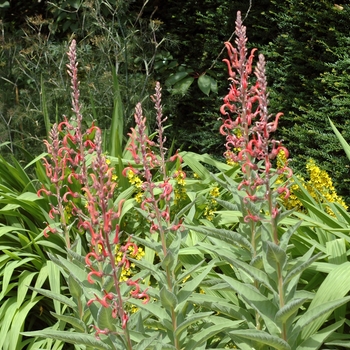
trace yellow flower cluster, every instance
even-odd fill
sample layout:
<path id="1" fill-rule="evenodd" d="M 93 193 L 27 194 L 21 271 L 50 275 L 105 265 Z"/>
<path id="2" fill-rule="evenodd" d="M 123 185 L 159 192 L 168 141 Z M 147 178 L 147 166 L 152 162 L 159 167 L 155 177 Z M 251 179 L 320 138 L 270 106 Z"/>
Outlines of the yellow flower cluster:
<path id="1" fill-rule="evenodd" d="M 346 209 L 348 208 L 343 200 L 337 193 L 331 178 L 327 172 L 318 167 L 313 159 L 310 159 L 306 166 L 307 171 L 310 179 L 306 181 L 301 177 L 297 177 L 303 186 L 310 194 L 313 198 L 323 203 L 327 202 L 340 204 Z M 302 204 L 299 200 L 295 193 L 299 190 L 299 186 L 293 182 L 290 187 L 290 196 L 284 203 L 287 209 L 295 209 L 298 211 L 303 211 L 304 209 Z M 277 158 L 277 167 L 282 168 L 286 160 L 283 158 L 284 154 L 279 154 Z M 326 210 L 330 215 L 334 215 L 333 211 L 327 206 Z M 279 178 L 276 183 L 278 184 L 283 182 L 283 179 Z"/>
<path id="2" fill-rule="evenodd" d="M 136 192 L 134 199 L 135 197 L 136 202 L 141 203 L 143 195 L 142 186 L 143 183 L 139 176 L 136 175 L 134 171 L 130 170 L 127 173 L 127 177 L 130 184 L 134 186 L 137 190 L 137 194 Z"/>
<path id="3" fill-rule="evenodd" d="M 280 169 L 284 168 L 285 165 L 287 161 L 287 157 L 285 152 L 282 148 L 278 153 L 277 158 L 277 168 Z"/>
<path id="4" fill-rule="evenodd" d="M 185 185 L 187 183 L 185 182 L 186 174 L 183 170 L 179 170 L 175 172 L 174 176 L 176 184 L 176 185 L 174 189 L 174 205 L 178 205 L 180 201 L 186 199 L 187 197 Z"/>
<path id="5" fill-rule="evenodd" d="M 326 171 L 321 169 L 316 165 L 314 160 L 310 159 L 306 166 L 310 179 L 306 185 L 307 191 L 311 194 L 313 198 L 317 199 L 323 202 L 337 203 L 341 205 L 347 210 L 347 206 L 341 197 L 337 195 L 337 193 L 332 181 L 332 180 Z M 333 214 L 330 208 L 327 206 L 326 210 L 329 214 Z"/>
<path id="6" fill-rule="evenodd" d="M 120 281 L 126 281 L 134 274 L 136 265 L 134 264 L 136 263 L 130 263 L 129 267 L 124 266 L 122 269 L 121 275 L 120 277 Z M 138 246 L 138 250 L 136 254 L 134 254 L 134 249 L 131 245 L 128 249 L 128 256 L 132 258 L 137 260 L 141 260 L 144 257 L 145 253 L 143 248 Z M 119 250 L 121 246 L 117 245 L 115 248 L 115 261 L 117 265 L 123 258 L 124 253 Z"/>
<path id="7" fill-rule="evenodd" d="M 141 188 L 143 182 L 142 181 L 134 172 L 135 171 L 129 170 L 127 173 L 127 175 L 129 182 L 137 188 Z"/>
<path id="8" fill-rule="evenodd" d="M 209 191 L 209 195 L 212 197 L 209 201 L 207 205 L 204 210 L 204 215 L 207 220 L 211 221 L 214 219 L 215 215 L 216 214 L 214 214 L 217 208 L 217 201 L 214 199 L 220 196 L 220 189 L 216 186 Z"/>

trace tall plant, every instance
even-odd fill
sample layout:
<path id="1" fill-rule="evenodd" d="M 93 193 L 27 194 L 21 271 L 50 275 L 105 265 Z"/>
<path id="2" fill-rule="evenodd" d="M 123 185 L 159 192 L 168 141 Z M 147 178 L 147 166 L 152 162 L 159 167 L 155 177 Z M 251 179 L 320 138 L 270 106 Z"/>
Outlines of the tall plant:
<path id="1" fill-rule="evenodd" d="M 223 281 L 214 287 L 207 288 L 207 292 L 229 290 L 233 292 L 224 294 L 226 302 L 229 294 L 232 304 L 236 304 L 236 317 L 245 319 L 245 326 L 238 330 L 231 330 L 227 333 L 241 349 L 255 348 L 266 349 L 272 347 L 278 349 L 305 349 L 312 343 L 314 348 L 318 348 L 331 332 L 341 326 L 343 320 L 317 333 L 322 324 L 334 309 L 348 302 L 350 298 L 343 298 L 348 286 L 339 294 L 334 292 L 334 283 L 339 281 L 336 274 L 328 276 L 316 293 L 306 293 L 298 289 L 300 277 L 323 253 L 315 254 L 313 247 L 298 259 L 290 255 L 290 239 L 301 223 L 285 227 L 285 218 L 291 215 L 291 211 L 285 211 L 279 199 L 281 195 L 286 199 L 289 195 L 288 182 L 293 173 L 288 166 L 288 150 L 271 135 L 276 131 L 281 113 L 274 115 L 268 114 L 268 99 L 264 56 L 260 55 L 254 71 L 256 79 L 252 77 L 255 48 L 248 55 L 246 29 L 242 24 L 241 16 L 238 11 L 236 26 L 236 46 L 226 42 L 229 58 L 224 60 L 228 67 L 230 88 L 220 112 L 225 116 L 220 131 L 226 138 L 226 159 L 231 164 L 239 164 L 241 168 L 241 179 L 238 186 L 229 178 L 225 177 L 223 182 L 218 176 L 214 177 L 232 196 L 233 202 L 218 200 L 225 208 L 238 210 L 241 214 L 240 222 L 236 231 L 232 231 L 207 227 L 189 227 L 193 230 L 208 234 L 211 238 L 211 244 L 201 243 L 202 249 L 218 256 L 232 268 L 225 267 L 217 276 Z M 283 166 L 273 169 L 273 162 L 281 151 L 286 159 Z M 240 313 L 238 307 L 243 305 L 249 313 Z M 233 244 L 227 247 L 227 241 Z"/>

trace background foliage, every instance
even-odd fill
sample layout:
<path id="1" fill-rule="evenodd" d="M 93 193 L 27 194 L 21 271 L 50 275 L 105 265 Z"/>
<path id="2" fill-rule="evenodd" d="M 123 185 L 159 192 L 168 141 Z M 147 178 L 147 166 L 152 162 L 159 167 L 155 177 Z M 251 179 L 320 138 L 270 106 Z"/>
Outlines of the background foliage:
<path id="1" fill-rule="evenodd" d="M 347 113 L 349 91 L 348 76 L 349 21 L 350 11 L 347 1 L 340 0 L 335 3 L 329 0 L 301 2 L 293 0 L 282 1 L 266 0 L 255 2 L 246 1 L 208 0 L 197 2 L 165 0 L 157 1 L 96 0 L 92 1 L 60 0 L 55 2 L 45 1 L 2 1 L 1 13 L 2 45 L 0 56 L 0 74 L 2 81 L 0 92 L 1 122 L 1 141 L 10 141 L 11 152 L 21 153 L 21 158 L 26 157 L 19 147 L 32 151 L 41 147 L 39 140 L 46 134 L 42 116 L 47 112 L 51 122 L 66 112 L 61 108 L 67 102 L 67 76 L 62 68 L 65 48 L 69 39 L 74 36 L 79 40 L 81 80 L 90 82 L 83 90 L 85 115 L 91 119 L 97 119 L 101 129 L 108 129 L 114 97 L 109 85 L 112 75 L 112 67 L 118 72 L 126 130 L 132 119 L 133 107 L 139 100 L 146 101 L 145 108 L 150 109 L 146 97 L 151 94 L 155 79 L 167 84 L 163 99 L 165 111 L 174 127 L 171 137 L 176 139 L 176 146 L 195 151 L 206 151 L 220 158 L 220 141 L 217 136 L 218 116 L 216 107 L 226 90 L 222 57 L 223 42 L 229 39 L 233 31 L 236 11 L 241 9 L 250 35 L 249 47 L 259 47 L 266 57 L 272 112 L 284 111 L 279 135 L 292 150 L 293 168 L 305 173 L 305 165 L 309 157 L 313 157 L 317 163 L 330 173 L 339 192 L 349 200 L 347 191 L 349 164 L 336 142 L 326 120 L 330 116 L 345 138 L 350 134 Z M 200 79 L 214 82 L 213 88 L 203 93 Z M 41 92 L 44 88 L 48 92 L 44 103 Z"/>

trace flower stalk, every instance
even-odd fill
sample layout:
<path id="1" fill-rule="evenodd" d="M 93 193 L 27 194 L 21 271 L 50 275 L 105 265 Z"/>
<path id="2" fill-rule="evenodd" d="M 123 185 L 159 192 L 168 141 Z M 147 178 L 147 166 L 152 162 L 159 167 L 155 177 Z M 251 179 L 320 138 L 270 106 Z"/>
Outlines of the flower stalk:
<path id="1" fill-rule="evenodd" d="M 131 143 L 129 149 L 136 163 L 142 165 L 141 175 L 144 180 L 141 186 L 144 194 L 141 204 L 141 209 L 147 213 L 150 224 L 150 234 L 158 233 L 160 238 L 162 249 L 160 256 L 163 261 L 167 258 L 167 255 L 171 253 L 168 246 L 169 238 L 174 232 L 182 229 L 182 220 L 172 221 L 171 202 L 175 196 L 175 191 L 172 182 L 172 178 L 179 178 L 180 171 L 184 180 L 185 174 L 181 169 L 182 158 L 177 154 L 169 158 L 169 161 L 176 161 L 180 164 L 177 170 L 172 177 L 167 174 L 166 165 L 166 154 L 164 130 L 163 124 L 167 118 L 162 116 L 161 91 L 160 84 L 156 83 L 156 93 L 151 97 L 155 105 L 156 112 L 157 132 L 157 142 L 150 140 L 146 131 L 146 119 L 143 115 L 141 104 L 138 104 L 135 109 L 135 122 L 136 126 L 129 135 L 131 138 Z M 169 293 L 173 293 L 175 285 L 176 277 L 172 268 L 169 264 L 165 264 L 165 272 L 167 285 L 165 286 Z M 171 314 L 175 349 L 180 349 L 180 342 L 176 334 L 177 324 L 177 314 L 174 307 L 171 307 Z M 158 182 L 154 179 L 153 174 L 155 169 L 159 169 L 162 176 L 162 180 Z M 138 171 L 132 168 L 133 173 Z M 153 151 L 155 148 L 157 152 Z"/>
<path id="2" fill-rule="evenodd" d="M 264 56 L 260 54 L 257 65 L 254 70 L 255 79 L 252 83 L 253 61 L 256 49 L 252 49 L 248 57 L 246 29 L 243 25 L 240 12 L 238 12 L 236 23 L 236 48 L 230 43 L 225 43 L 230 58 L 223 61 L 227 64 L 231 85 L 220 111 L 225 116 L 220 131 L 226 138 L 226 149 L 225 156 L 229 164 L 236 163 L 240 164 L 242 173 L 242 180 L 237 189 L 244 191 L 243 200 L 244 221 L 249 224 L 251 244 L 253 248 L 252 262 L 260 252 L 262 239 L 261 226 L 264 222 L 269 223 L 270 235 L 268 239 L 277 246 L 279 245 L 278 230 L 278 218 L 280 211 L 280 205 L 277 198 L 283 193 L 287 199 L 289 192 L 288 185 L 273 183 L 275 175 L 285 175 L 288 179 L 292 174 L 287 161 L 277 170 L 273 169 L 273 164 L 279 152 L 283 152 L 288 160 L 288 151 L 281 142 L 272 138 L 272 133 L 276 131 L 282 112 L 276 115 L 268 114 L 268 105 L 267 82 L 265 71 L 265 61 Z M 277 267 L 279 303 L 282 308 L 285 303 L 284 298 L 282 268 L 279 263 Z M 260 315 L 256 312 L 256 328 L 261 330 Z M 282 338 L 286 337 L 285 324 L 282 331 Z M 255 280 L 254 285 L 258 289 L 260 284 Z"/>

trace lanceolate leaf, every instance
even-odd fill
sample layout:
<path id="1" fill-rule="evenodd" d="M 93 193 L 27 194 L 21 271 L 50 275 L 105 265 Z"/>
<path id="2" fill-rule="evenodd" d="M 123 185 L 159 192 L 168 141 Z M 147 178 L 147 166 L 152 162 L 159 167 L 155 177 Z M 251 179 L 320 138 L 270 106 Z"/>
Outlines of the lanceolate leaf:
<path id="1" fill-rule="evenodd" d="M 285 251 L 286 251 L 289 243 L 289 241 L 292 235 L 297 232 L 297 230 L 300 226 L 302 222 L 303 221 L 298 221 L 297 223 L 290 227 L 284 232 L 280 240 L 280 247 Z"/>
<path id="2" fill-rule="evenodd" d="M 307 298 L 303 298 L 299 299 L 295 299 L 288 303 L 278 311 L 275 317 L 276 321 L 283 323 L 284 323 L 296 312 L 297 312 L 300 307 L 308 300 L 310 300 Z"/>
<path id="3" fill-rule="evenodd" d="M 243 330 L 233 331 L 229 333 L 234 337 L 237 336 L 237 337 L 251 340 L 257 342 L 260 346 L 264 344 L 274 348 L 274 349 L 281 350 L 291 350 L 291 348 L 287 342 L 280 338 L 275 336 L 273 336 L 263 331 L 261 331 L 253 329 L 247 329 Z"/>
<path id="4" fill-rule="evenodd" d="M 209 316 L 213 314 L 213 311 L 209 311 L 211 312 L 202 312 L 187 316 L 189 317 L 179 325 L 178 326 L 175 332 L 175 335 L 179 337 L 180 337 L 181 333 L 185 330 L 191 325 L 199 320 L 204 319 Z"/>
<path id="5" fill-rule="evenodd" d="M 236 232 L 224 229 L 219 229 L 211 227 L 203 226 L 194 226 L 186 225 L 187 228 L 204 234 L 212 237 L 220 239 L 225 242 L 230 244 L 239 245 L 247 249 L 248 251 L 253 252 L 253 249 L 249 241 L 240 234 Z"/>
<path id="6" fill-rule="evenodd" d="M 345 140 L 341 134 L 337 129 L 331 120 L 328 117 L 328 119 L 333 130 L 342 146 L 349 160 L 350 160 L 350 146 L 346 140 Z"/>
<path id="7" fill-rule="evenodd" d="M 150 302 L 145 304 L 140 300 L 138 299 L 132 299 L 131 298 L 130 303 L 135 305 L 140 308 L 148 312 L 157 318 L 163 324 L 165 324 L 165 322 L 172 322 L 171 319 L 165 309 L 161 307 L 160 306 L 159 304 Z"/>
<path id="8" fill-rule="evenodd" d="M 38 288 L 36 288 L 28 287 L 32 290 L 51 299 L 55 300 L 72 308 L 75 309 L 77 306 L 74 301 L 63 295 L 58 293 L 55 293 L 49 290 Z"/>
<path id="9" fill-rule="evenodd" d="M 232 254 L 229 250 L 222 248 L 218 250 L 217 248 L 213 247 L 214 248 L 210 250 L 217 254 L 224 260 L 231 264 L 239 270 L 242 270 L 252 278 L 252 281 L 255 280 L 264 285 L 272 292 L 274 292 L 274 288 L 270 285 L 268 276 L 265 272 L 257 268 L 238 259 L 232 258 Z"/>
<path id="10" fill-rule="evenodd" d="M 210 271 L 213 265 L 214 261 L 212 261 L 202 272 L 195 277 L 189 281 L 186 281 L 185 285 L 180 291 L 177 296 L 179 305 L 182 305 L 182 303 L 186 302 L 189 297 L 195 290 L 203 280 L 208 274 Z"/>
<path id="11" fill-rule="evenodd" d="M 281 268 L 283 268 L 286 262 L 287 258 L 285 251 L 279 247 L 279 246 L 272 242 L 267 241 L 266 244 L 267 247 L 266 252 L 266 257 L 267 261 L 270 265 L 272 267 L 277 269 L 278 264 Z"/>
<path id="12" fill-rule="evenodd" d="M 111 350 L 111 347 L 100 340 L 96 339 L 94 335 L 87 334 L 83 333 L 77 333 L 66 331 L 54 330 L 47 329 L 40 331 L 24 332 L 20 334 L 30 337 L 36 337 L 49 338 L 63 341 L 67 343 L 81 345 L 85 345 L 96 350 Z"/>
<path id="13" fill-rule="evenodd" d="M 156 334 L 150 338 L 144 339 L 140 342 L 139 342 L 135 348 L 135 350 L 146 350 L 153 342 L 155 340 L 159 337 L 158 334 Z"/>
<path id="14" fill-rule="evenodd" d="M 204 345 L 206 341 L 217 333 L 226 331 L 229 329 L 234 329 L 239 327 L 242 322 L 243 321 L 233 321 L 226 319 L 227 320 L 223 323 L 215 324 L 212 326 L 203 329 L 194 335 L 185 345 L 185 346 L 184 350 L 191 350 L 199 348 L 203 343 Z"/>
<path id="15" fill-rule="evenodd" d="M 300 340 L 303 341 L 307 339 L 318 330 L 318 329 L 324 322 L 331 313 L 337 308 L 349 302 L 350 300 L 350 296 L 348 297 L 339 299 L 326 302 L 317 306 L 317 308 L 308 309 L 305 314 L 302 315 L 296 324 L 292 331 L 291 344 L 294 344 L 296 338 L 300 333 Z"/>
<path id="16" fill-rule="evenodd" d="M 112 310 L 111 308 L 107 308 L 103 306 L 100 306 L 97 315 L 97 324 L 100 329 L 108 329 L 112 331 L 115 331 L 115 320 L 112 316 Z"/>
<path id="17" fill-rule="evenodd" d="M 273 302 L 263 295 L 256 289 L 253 286 L 242 283 L 228 276 L 220 275 L 221 278 L 226 281 L 231 288 L 236 291 L 245 302 L 253 308 L 263 315 L 267 316 L 269 319 L 273 320 L 277 312 L 277 308 Z"/>
<path id="18" fill-rule="evenodd" d="M 327 302 L 330 302 L 329 307 L 332 308 L 332 303 L 334 303 L 333 309 L 323 314 L 323 316 L 316 321 L 306 326 L 302 326 L 302 338 L 306 339 L 318 330 L 333 310 L 349 301 L 349 297 L 343 297 L 348 294 L 350 290 L 350 261 L 338 266 L 332 270 L 324 281 L 323 281 L 310 305 L 309 309 L 303 316 L 307 317 L 308 312 L 312 312 L 315 310 L 319 310 L 324 309 Z M 303 322 L 302 318 L 298 321 Z"/>
<path id="19" fill-rule="evenodd" d="M 231 318 L 245 320 L 249 325 L 249 323 L 253 325 L 254 323 L 252 316 L 247 309 L 231 303 L 229 297 L 225 298 L 217 296 L 207 294 L 193 293 L 189 299 L 189 301 L 208 310 L 215 311 L 223 315 L 227 315 Z"/>
<path id="20" fill-rule="evenodd" d="M 170 291 L 164 286 L 160 291 L 160 298 L 162 305 L 165 309 L 170 311 L 175 308 L 178 302 L 178 301 L 175 295 L 172 291 Z"/>
<path id="21" fill-rule="evenodd" d="M 297 275 L 300 274 L 314 262 L 322 256 L 323 254 L 324 253 L 320 252 L 309 259 L 303 263 L 297 266 L 292 270 L 288 273 L 284 280 L 284 284 L 288 282 Z"/>
<path id="22" fill-rule="evenodd" d="M 109 147 L 108 151 L 111 156 L 122 157 L 122 145 L 123 141 L 124 121 L 124 115 L 122 102 L 119 85 L 118 78 L 116 71 L 113 67 L 112 69 L 113 75 L 114 99 L 114 103 L 112 119 L 109 136 Z"/>
<path id="23" fill-rule="evenodd" d="M 320 348 L 329 336 L 333 334 L 338 328 L 342 326 L 345 320 L 346 319 L 343 320 L 335 323 L 321 330 L 307 339 L 301 344 L 298 346 L 296 350 L 315 350 L 320 349 Z M 334 344 L 332 341 L 332 345 L 338 345 L 341 346 L 346 344 Z M 347 342 L 348 344 L 347 348 L 349 348 L 349 342 Z"/>
<path id="24" fill-rule="evenodd" d="M 79 331 L 86 334 L 87 330 L 85 323 L 79 319 L 75 317 L 67 315 L 60 315 L 53 312 L 50 313 L 59 320 L 66 322 L 70 324 L 74 327 L 76 331 Z"/>

